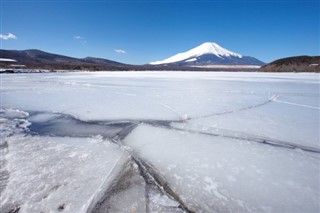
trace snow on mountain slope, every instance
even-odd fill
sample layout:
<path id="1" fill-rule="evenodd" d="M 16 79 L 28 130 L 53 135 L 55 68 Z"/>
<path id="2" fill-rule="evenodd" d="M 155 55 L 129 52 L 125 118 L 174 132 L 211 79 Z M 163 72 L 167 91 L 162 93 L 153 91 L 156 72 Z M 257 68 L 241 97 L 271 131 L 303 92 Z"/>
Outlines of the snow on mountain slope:
<path id="1" fill-rule="evenodd" d="M 235 53 L 224 48 L 213 42 L 206 42 L 188 51 L 183 53 L 179 53 L 171 57 L 164 60 L 160 61 L 151 62 L 150 64 L 155 65 L 161 64 L 172 63 L 187 60 L 193 58 L 195 58 L 202 55 L 211 54 L 221 58 L 222 57 L 227 57 L 231 56 L 239 58 L 242 58 L 242 55 Z M 197 59 L 193 59 L 194 62 Z"/>

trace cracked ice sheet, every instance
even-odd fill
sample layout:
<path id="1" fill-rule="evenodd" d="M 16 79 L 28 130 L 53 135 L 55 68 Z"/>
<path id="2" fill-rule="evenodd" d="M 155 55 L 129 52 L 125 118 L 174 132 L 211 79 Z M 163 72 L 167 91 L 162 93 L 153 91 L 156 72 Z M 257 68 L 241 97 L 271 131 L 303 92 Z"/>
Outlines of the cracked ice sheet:
<path id="1" fill-rule="evenodd" d="M 301 79 L 296 79 L 297 76 L 293 74 L 287 74 L 285 79 L 278 78 L 282 81 L 270 82 L 266 84 L 261 84 L 255 87 L 257 92 L 263 90 L 269 91 L 272 94 L 277 94 L 275 100 L 267 104 L 258 107 L 217 116 L 189 120 L 188 122 L 182 124 L 176 123 L 171 124 L 175 127 L 189 129 L 197 131 L 222 134 L 226 133 L 233 136 L 242 135 L 250 137 L 263 138 L 283 141 L 299 145 L 320 148 L 320 136 L 319 132 L 320 126 L 320 116 L 319 75 L 315 75 L 313 79 L 306 79 L 300 74 Z M 244 84 L 244 89 L 248 87 L 252 88 L 255 83 Z M 267 78 L 268 81 L 281 75 L 274 75 Z M 236 101 L 229 103 L 237 105 Z M 257 77 L 257 81 L 261 80 Z"/>
<path id="2" fill-rule="evenodd" d="M 320 110 L 274 102 L 269 103 L 269 104 L 248 110 L 240 111 L 219 116 L 216 116 L 191 120 L 186 123 L 173 123 L 172 126 L 174 127 L 190 129 L 197 131 L 222 134 L 230 132 L 233 136 L 242 135 L 247 135 L 249 139 L 250 137 L 263 138 L 283 141 L 299 145 L 320 148 L 319 120 L 320 116 Z"/>
<path id="3" fill-rule="evenodd" d="M 86 212 L 99 198 L 116 176 L 122 166 L 128 160 L 128 156 L 116 145 L 98 136 L 89 138 L 51 137 L 31 136 L 19 133 L 13 125 L 14 135 L 9 136 L 6 134 L 6 142 L 8 146 L 7 150 L 1 160 L 5 161 L 4 168 L 9 174 L 9 177 L 2 192 L 0 201 L 1 211 L 6 212 L 20 207 L 20 212 L 58 212 L 59 207 L 64 208 L 64 212 Z M 2 124 L 8 133 L 11 124 L 10 120 L 2 119 Z"/>
<path id="4" fill-rule="evenodd" d="M 130 73 L 124 74 L 103 72 L 101 73 L 70 73 L 2 75 L 3 83 L 2 88 L 2 106 L 8 108 L 16 108 L 28 111 L 50 111 L 59 112 L 75 116 L 83 120 L 145 119 L 173 120 L 229 111 L 265 102 L 273 94 L 269 84 L 265 82 L 244 81 L 249 79 L 248 74 L 237 75 L 228 73 L 226 78 L 222 78 L 216 73 L 196 73 L 172 72 L 158 73 Z"/>
<path id="5" fill-rule="evenodd" d="M 286 149 L 263 144 L 259 144 L 241 140 L 222 138 L 153 127 L 146 125 L 141 125 L 125 138 L 124 143 L 134 149 L 135 153 L 157 169 L 165 178 L 171 187 L 191 210 L 198 212 L 302 212 L 319 212 L 320 208 L 319 203 L 320 190 L 319 181 L 320 176 L 319 159 L 306 155 L 300 150 Z"/>

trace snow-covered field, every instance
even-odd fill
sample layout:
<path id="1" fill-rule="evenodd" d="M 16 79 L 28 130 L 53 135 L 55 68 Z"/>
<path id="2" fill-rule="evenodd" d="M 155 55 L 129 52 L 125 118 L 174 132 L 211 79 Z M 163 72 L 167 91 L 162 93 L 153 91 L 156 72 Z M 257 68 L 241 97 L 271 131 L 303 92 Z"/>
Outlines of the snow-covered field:
<path id="1" fill-rule="evenodd" d="M 320 212 L 320 76 L 313 73 L 286 73 L 168 72 L 79 72 L 73 73 L 19 74 L 0 74 L 1 83 L 0 192 L 0 212 L 188 212 Z"/>

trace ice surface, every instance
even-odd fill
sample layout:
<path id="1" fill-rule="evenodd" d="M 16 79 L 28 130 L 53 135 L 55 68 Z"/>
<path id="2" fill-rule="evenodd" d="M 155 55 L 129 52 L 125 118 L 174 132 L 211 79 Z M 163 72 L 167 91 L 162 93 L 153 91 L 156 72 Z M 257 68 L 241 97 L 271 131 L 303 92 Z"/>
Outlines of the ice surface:
<path id="1" fill-rule="evenodd" d="M 102 202 L 104 208 L 119 211 L 182 212 L 181 205 L 198 212 L 319 212 L 319 160 L 319 137 L 320 83 L 319 74 L 311 73 L 236 73 L 178 72 L 95 72 L 88 73 L 2 74 L 0 123 L 1 127 L 0 148 L 1 160 L 0 177 L 1 207 L 4 212 L 20 207 L 20 212 L 55 212 L 62 209 L 66 212 L 89 212 L 97 207 L 96 203 Z M 141 163 L 152 165 L 155 175 L 163 178 L 161 189 L 175 192 L 175 199 L 171 199 L 156 187 L 143 182 L 140 169 L 135 168 L 127 178 L 121 179 L 129 164 L 128 158 L 132 152 Z M 121 140 L 125 135 L 125 155 L 122 147 L 110 142 L 108 138 Z M 112 194 L 113 186 L 126 186 Z"/>
<path id="2" fill-rule="evenodd" d="M 83 76 L 73 76 L 69 74 L 51 75 L 44 77 L 35 73 L 32 79 L 24 75 L 18 76 L 14 79 L 10 78 L 4 81 L 5 88 L 2 92 L 3 100 L 3 106 L 7 108 L 13 107 L 30 111 L 53 111 L 73 115 L 83 120 L 111 120 L 123 118 L 132 119 L 158 119 L 179 118 L 179 114 L 176 111 L 165 104 L 158 101 L 157 92 L 164 88 L 145 88 L 151 85 L 143 85 L 144 79 L 139 79 L 136 81 L 137 85 L 126 85 L 127 80 L 125 79 L 121 82 L 117 83 L 117 79 L 102 77 L 97 79 L 95 75 L 89 75 L 87 79 L 83 79 Z M 6 78 L 11 76 L 3 76 Z M 154 101 L 153 96 L 156 97 Z"/>
<path id="3" fill-rule="evenodd" d="M 139 156 L 144 159 L 157 169 L 165 177 L 169 184 L 187 205 L 190 209 L 196 212 L 292 212 L 318 212 L 320 208 L 319 204 L 320 176 L 319 160 L 307 155 L 302 151 L 282 148 L 241 140 L 224 138 L 153 127 L 146 125 L 141 125 L 134 130 L 124 141 L 126 145 L 132 147 Z"/>
<path id="4" fill-rule="evenodd" d="M 240 74 L 232 73 L 193 73 L 187 72 L 145 73 L 141 72 L 125 73 L 72 73 L 34 74 L 3 75 L 2 106 L 8 108 L 15 108 L 27 111 L 53 111 L 72 115 L 82 120 L 153 119 L 163 120 L 184 118 L 186 113 L 190 117 L 232 110 L 241 107 L 262 103 L 275 94 L 317 95 L 314 99 L 319 100 L 318 91 L 319 86 L 316 74 L 293 75 L 285 74 L 267 74 L 245 73 Z"/>

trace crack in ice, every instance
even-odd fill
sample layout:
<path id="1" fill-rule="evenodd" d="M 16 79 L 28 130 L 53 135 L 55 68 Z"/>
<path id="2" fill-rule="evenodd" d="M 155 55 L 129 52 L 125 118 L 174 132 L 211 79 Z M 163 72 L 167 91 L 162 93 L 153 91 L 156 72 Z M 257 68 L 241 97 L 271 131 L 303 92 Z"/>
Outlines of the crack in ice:
<path id="1" fill-rule="evenodd" d="M 300 104 L 292 102 L 283 101 L 276 99 L 275 98 L 274 102 L 286 104 L 295 106 L 308 108 L 313 109 L 320 110 L 320 107 L 307 105 L 303 104 Z"/>
<path id="2" fill-rule="evenodd" d="M 163 126 L 166 128 L 187 132 L 199 134 L 202 134 L 211 136 L 228 138 L 235 139 L 244 140 L 252 142 L 255 142 L 263 144 L 275 146 L 285 148 L 296 149 L 300 149 L 304 151 L 316 153 L 320 153 L 320 149 L 319 148 L 306 146 L 300 145 L 294 143 L 272 139 L 259 137 L 257 136 L 249 136 L 251 135 L 244 133 L 240 133 L 245 135 L 242 136 L 242 137 L 226 133 L 221 134 L 209 132 L 206 132 L 192 129 L 184 128 L 172 127 L 174 126 L 167 127 Z M 223 130 L 221 129 L 215 129 L 218 130 Z M 233 131 L 229 130 L 227 130 L 231 132 Z"/>
<path id="3" fill-rule="evenodd" d="M 229 114 L 242 111 L 248 110 L 260 107 L 272 102 L 275 101 L 278 96 L 278 95 L 275 94 L 268 98 L 268 100 L 261 103 L 236 109 L 228 111 L 220 112 L 211 114 L 203 115 L 187 118 L 185 119 L 186 121 L 191 120 L 205 118 L 216 116 L 225 115 L 225 114 Z"/>

